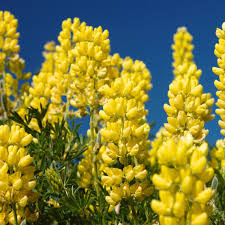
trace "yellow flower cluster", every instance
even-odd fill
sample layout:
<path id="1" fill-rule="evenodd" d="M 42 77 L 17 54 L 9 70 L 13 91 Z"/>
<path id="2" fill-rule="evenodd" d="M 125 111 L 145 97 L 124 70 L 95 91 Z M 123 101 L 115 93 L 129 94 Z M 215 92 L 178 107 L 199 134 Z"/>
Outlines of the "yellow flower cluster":
<path id="1" fill-rule="evenodd" d="M 194 47 L 191 42 L 193 38 L 192 37 L 187 31 L 186 27 L 181 27 L 177 29 L 177 33 L 174 36 L 174 43 L 172 46 L 173 51 L 174 49 L 173 56 L 174 61 L 173 63 L 174 71 L 173 71 L 175 76 L 176 76 L 180 75 L 179 66 L 185 65 L 185 67 L 189 67 L 193 61 L 193 56 L 192 51 Z"/>
<path id="2" fill-rule="evenodd" d="M 214 146 L 210 153 L 211 158 L 211 162 L 210 162 L 212 167 L 216 169 L 219 169 L 224 167 L 225 169 L 225 145 L 224 140 L 220 139 L 221 140 L 217 140 L 215 148 Z"/>
<path id="3" fill-rule="evenodd" d="M 201 74 L 201 70 L 193 71 L 193 69 L 197 70 L 197 69 L 193 61 L 193 56 L 192 51 L 194 47 L 191 42 L 193 38 L 187 31 L 186 27 L 181 27 L 177 29 L 177 32 L 174 36 L 174 43 L 171 48 L 174 50 L 173 55 L 174 63 L 173 61 L 174 72 L 174 79 L 170 86 L 168 94 L 170 105 L 165 104 L 164 108 L 168 116 L 168 121 L 158 132 L 155 139 L 151 144 L 150 158 L 149 159 L 151 165 L 154 166 L 157 160 L 157 152 L 159 148 L 167 138 L 172 136 L 176 138 L 185 134 L 186 125 L 188 117 L 192 118 L 190 112 L 188 113 L 186 110 L 185 102 L 188 94 L 187 91 L 191 91 L 189 87 L 186 91 L 186 86 L 190 83 L 189 79 L 190 75 L 188 77 L 186 73 L 192 65 L 192 73 L 198 78 Z M 193 98 L 189 98 L 188 103 L 193 105 L 195 102 Z M 185 87 L 185 91 L 181 91 Z"/>
<path id="4" fill-rule="evenodd" d="M 101 159 L 94 151 L 94 145 L 96 141 L 97 134 L 99 127 L 98 123 L 100 122 L 101 118 L 99 118 L 98 112 L 100 105 L 104 104 L 105 101 L 107 101 L 107 96 L 102 93 L 103 87 L 110 85 L 111 82 L 120 75 L 119 71 L 120 72 L 122 60 L 118 54 L 114 54 L 113 56 L 109 56 L 101 62 L 96 61 L 95 70 L 93 74 L 86 74 L 84 80 L 81 76 L 80 79 L 75 81 L 79 87 L 79 82 L 86 82 L 87 78 L 89 80 L 89 84 L 86 83 L 83 87 L 86 88 L 82 91 L 80 87 L 78 96 L 75 94 L 72 100 L 72 106 L 77 107 L 73 104 L 75 101 L 80 101 L 82 98 L 79 99 L 79 94 L 86 98 L 83 105 L 78 106 L 79 110 L 74 114 L 79 117 L 83 115 L 86 111 L 86 107 L 89 106 L 90 110 L 90 130 L 88 130 L 88 135 L 91 140 L 87 150 L 84 154 L 84 159 L 81 160 L 78 166 L 78 169 L 80 178 L 79 182 L 81 186 L 85 188 L 94 183 L 94 178 L 96 172 L 101 173 L 103 166 L 97 162 Z M 85 56 L 88 58 L 94 62 L 93 57 L 89 56 Z M 93 101 L 88 103 L 86 100 Z M 90 88 L 87 86 L 91 84 Z M 97 28 L 100 30 L 102 28 Z M 90 99 L 94 97 L 93 100 Z M 89 78 L 86 77 L 89 76 Z"/>
<path id="5" fill-rule="evenodd" d="M 36 182 L 34 179 L 34 174 L 35 168 L 31 164 L 33 159 L 28 153 L 26 147 L 32 140 L 32 136 L 26 133 L 22 127 L 21 129 L 18 125 L 14 125 L 10 128 L 6 125 L 1 125 L 0 128 L 0 224 L 2 225 L 10 223 L 11 224 L 15 224 L 15 218 L 16 218 L 19 224 L 24 218 L 32 220 L 37 216 L 31 214 L 27 206 L 28 202 L 33 202 L 37 200 L 38 194 L 31 191 L 36 187 Z M 14 213 L 18 216 L 15 217 Z"/>
<path id="6" fill-rule="evenodd" d="M 123 62 L 121 76 L 109 85 L 103 86 L 102 91 L 107 98 L 107 100 L 99 114 L 105 123 L 105 127 L 102 128 L 100 132 L 102 145 L 100 149 L 99 154 L 105 165 L 103 171 L 105 175 L 101 175 L 101 182 L 106 188 L 110 196 L 106 196 L 106 200 L 110 205 L 110 211 L 114 208 L 116 204 L 122 200 L 122 198 L 135 198 L 138 200 L 142 200 L 151 194 L 153 190 L 148 179 L 148 173 L 145 166 L 150 145 L 148 138 L 150 128 L 146 121 L 146 116 L 148 112 L 145 108 L 144 104 L 148 99 L 147 91 L 151 89 L 151 85 L 150 82 L 151 76 L 144 63 L 137 60 L 134 62 L 130 58 L 126 58 Z"/>
<path id="7" fill-rule="evenodd" d="M 212 167 L 209 166 L 207 162 L 208 146 L 206 142 L 202 143 L 199 147 L 195 147 L 192 136 L 188 134 L 177 142 L 170 138 L 158 149 L 157 155 L 160 166 L 160 174 L 154 174 L 152 178 L 152 182 L 159 191 L 160 200 L 152 200 L 151 205 L 152 209 L 159 215 L 160 225 L 209 225 L 209 221 L 208 216 L 210 215 L 211 207 L 207 204 L 213 195 L 213 192 L 211 188 L 207 188 L 205 184 L 211 180 L 214 175 L 214 171 Z"/>
<path id="8" fill-rule="evenodd" d="M 150 83 L 148 86 L 146 80 L 150 79 L 149 73 L 146 69 L 144 64 L 142 62 L 136 61 L 134 67 L 136 71 L 128 74 L 127 72 L 132 70 L 133 61 L 129 58 L 125 58 L 123 65 L 128 65 L 127 70 L 124 69 L 120 74 L 118 73 L 120 66 L 121 68 L 122 60 L 117 53 L 111 57 L 111 64 L 114 66 L 110 69 L 111 73 L 115 73 L 114 77 L 123 76 L 123 79 L 117 78 L 114 82 L 111 79 L 111 83 L 103 85 L 99 90 L 100 93 L 103 97 L 103 103 L 105 102 L 103 109 L 105 109 L 109 106 L 109 102 L 113 100 L 115 98 L 119 99 L 118 96 L 121 96 L 121 87 L 123 88 L 127 85 L 128 89 L 124 93 L 124 99 L 126 99 L 126 95 L 129 95 L 132 88 L 136 86 L 139 82 L 143 89 L 149 90 L 151 87 Z M 78 170 L 80 175 L 80 186 L 86 187 L 92 183 L 93 183 L 94 169 L 93 160 L 93 146 L 89 146 L 87 151 L 84 154 L 84 159 L 82 159 L 78 166 Z M 96 156 L 98 174 L 102 174 L 101 173 L 105 166 L 104 161 L 100 163 L 102 159 L 101 153 Z M 148 97 L 146 93 L 142 92 L 138 95 L 134 91 L 132 99 L 134 96 L 141 101 L 147 101 Z M 100 119 L 102 119 L 104 124 L 110 117 L 104 117 L 107 116 L 104 110 L 101 110 L 99 113 Z M 142 77 L 141 69 L 144 69 L 146 74 Z M 136 102 L 129 101 L 131 105 L 135 106 Z M 135 114 L 133 118 L 140 113 L 136 112 L 132 112 Z M 130 81 L 131 78 L 128 76 L 132 76 L 133 82 L 132 84 Z M 140 82 L 143 77 L 146 81 L 142 81 L 142 85 Z M 95 117 L 95 123 L 99 120 Z M 113 89 L 118 90 L 115 94 Z M 117 103 L 118 102 L 114 102 L 114 108 Z M 89 129 L 88 136 L 91 136 Z M 121 118 L 124 112 L 121 112 Z M 137 111 L 136 107 L 133 111 Z M 95 132 L 95 139 L 97 134 Z M 108 98 L 109 100 L 108 104 L 107 102 Z M 120 105 L 124 108 L 125 106 Z M 101 152 L 104 150 L 102 148 Z M 119 86 L 122 84 L 123 86 Z M 138 90 L 135 91 L 138 92 Z M 110 109 L 107 110 L 110 111 Z M 129 124 L 126 125 L 129 126 Z"/>
<path id="9" fill-rule="evenodd" d="M 0 113 L 0 119 L 7 119 L 7 113 L 11 110 L 16 110 L 20 103 L 20 99 L 23 94 L 23 92 L 27 91 L 27 83 L 25 83 L 19 91 L 18 87 L 18 83 L 20 79 L 29 79 L 31 73 L 26 73 L 22 72 L 25 66 L 24 60 L 20 58 L 18 53 L 20 49 L 18 42 L 19 33 L 17 33 L 17 25 L 18 21 L 14 17 L 14 16 L 7 11 L 0 11 L 0 94 L 1 98 Z"/>
<path id="10" fill-rule="evenodd" d="M 165 103 L 164 108 L 168 116 L 167 121 L 164 126 L 158 133 L 156 138 L 152 144 L 152 149 L 150 152 L 150 162 L 153 166 L 157 160 L 160 167 L 160 174 L 154 174 L 152 178 L 153 183 L 159 191 L 160 200 L 153 200 L 151 204 L 152 208 L 159 216 L 160 224 L 165 225 L 180 225 L 184 224 L 201 225 L 209 224 L 208 216 L 210 213 L 210 207 L 207 203 L 213 195 L 213 191 L 204 184 L 209 182 L 214 175 L 214 170 L 207 161 L 208 147 L 204 140 L 209 131 L 204 129 L 204 123 L 214 118 L 211 112 L 214 101 L 209 93 L 204 94 L 202 85 L 199 84 L 199 78 L 202 70 L 198 70 L 194 62 L 192 53 L 193 45 L 191 44 L 192 36 L 187 32 L 186 28 L 179 28 L 177 32 L 174 36 L 174 45 L 172 45 L 174 62 L 173 64 L 175 77 L 173 81 L 170 85 L 168 94 L 169 100 L 169 105 Z"/>
<path id="11" fill-rule="evenodd" d="M 219 67 L 213 67 L 212 70 L 215 74 L 219 76 L 219 80 L 215 80 L 214 84 L 215 86 L 218 90 L 216 93 L 219 99 L 218 99 L 216 104 L 218 107 L 218 109 L 216 109 L 216 113 L 222 118 L 218 122 L 219 126 L 221 127 L 221 131 L 220 131 L 223 136 L 225 136 L 225 84 L 224 80 L 225 76 L 225 23 L 223 23 L 222 26 L 222 30 L 218 28 L 217 27 L 216 34 L 217 38 L 218 36 L 219 42 L 215 45 L 215 49 L 214 54 L 218 57 L 217 62 L 217 63 Z M 223 171 L 225 167 L 225 146 L 224 139 L 222 140 L 218 140 L 216 143 L 216 147 L 213 148 L 211 152 L 211 163 L 213 167 L 217 169 L 221 169 L 221 171 Z"/>
<path id="12" fill-rule="evenodd" d="M 83 188 L 87 188 L 89 185 L 93 183 L 94 170 L 93 168 L 94 166 L 92 162 L 92 154 L 93 148 L 90 146 L 88 146 L 88 148 L 83 154 L 84 158 L 80 161 L 78 166 L 77 166 L 79 178 L 79 185 L 83 187 Z"/>
<path id="13" fill-rule="evenodd" d="M 53 42 L 49 42 L 45 44 L 44 49 L 43 55 L 45 59 L 44 64 L 43 62 L 42 67 L 38 75 L 33 76 L 32 86 L 34 86 L 29 89 L 30 96 L 29 96 L 28 95 L 26 100 L 27 106 L 31 106 L 38 109 L 40 108 L 40 103 L 44 108 L 51 96 L 51 89 L 54 87 L 48 82 L 48 78 L 51 77 L 54 72 L 55 54 L 55 43 Z M 29 101 L 29 97 L 32 99 Z"/>
<path id="14" fill-rule="evenodd" d="M 109 33 L 107 30 L 103 31 L 102 27 L 94 28 L 91 26 L 87 26 L 85 22 L 81 23 L 78 18 L 74 18 L 74 20 L 68 19 L 62 22 L 62 30 L 58 37 L 60 44 L 55 46 L 53 42 L 47 43 L 44 54 L 45 60 L 39 74 L 33 77 L 33 84 L 29 91 L 29 96 L 25 96 L 25 108 L 29 106 L 36 108 L 40 108 L 40 103 L 44 107 L 49 102 L 49 107 L 45 119 L 47 119 L 53 123 L 60 119 L 68 117 L 73 118 L 74 114 L 78 117 L 85 116 L 88 112 L 87 107 L 98 110 L 98 109 L 103 103 L 105 99 L 103 95 L 99 91 L 102 86 L 109 83 L 112 80 L 119 76 L 119 70 L 121 66 L 120 58 L 118 54 L 111 56 L 109 55 L 110 49 L 110 42 L 108 38 Z M 31 121 L 31 127 L 38 129 L 36 121 Z M 23 108 L 21 114 L 25 115 L 25 111 Z M 73 107 L 75 107 L 77 111 L 73 111 Z"/>
<path id="15" fill-rule="evenodd" d="M 218 123 L 221 128 L 221 133 L 224 137 L 225 135 L 225 80 L 224 82 L 225 74 L 225 23 L 223 23 L 222 26 L 222 30 L 218 28 L 217 27 L 216 34 L 217 38 L 218 36 L 219 41 L 220 42 L 215 45 L 215 49 L 214 53 L 218 58 L 217 63 L 219 67 L 213 67 L 212 70 L 215 74 L 219 76 L 219 81 L 217 80 L 215 80 L 214 84 L 218 90 L 216 93 L 216 94 L 218 97 L 219 98 L 216 104 L 219 108 L 220 109 L 216 109 L 216 112 L 221 118 Z"/>
<path id="16" fill-rule="evenodd" d="M 109 56 L 110 48 L 110 42 L 108 38 L 109 34 L 108 30 L 102 30 L 102 27 L 94 28 L 91 26 L 87 26 L 85 22 L 81 23 L 78 18 L 74 18 L 73 23 L 70 18 L 62 22 L 62 30 L 60 33 L 58 38 L 60 45 L 56 46 L 56 53 L 55 72 L 53 77 L 48 81 L 55 86 L 51 90 L 51 101 L 56 104 L 62 104 L 62 96 L 66 97 L 65 113 L 68 114 L 70 105 L 80 110 L 77 115 L 85 113 L 87 105 L 91 109 L 98 108 L 101 101 L 101 96 L 98 91 L 100 88 L 112 78 L 117 77 L 119 73 L 114 62 L 118 57 L 117 55 L 114 57 Z"/>
<path id="17" fill-rule="evenodd" d="M 27 114 L 26 109 L 31 106 L 32 107 L 36 109 L 40 109 L 40 105 L 42 105 L 42 107 L 46 107 L 48 102 L 50 103 L 49 106 L 48 110 L 43 121 L 44 125 L 47 120 L 53 123 L 59 121 L 57 120 L 62 118 L 62 108 L 61 108 L 54 104 L 49 102 L 51 97 L 51 90 L 53 86 L 48 80 L 52 77 L 54 73 L 55 63 L 55 59 L 56 55 L 55 50 L 55 43 L 53 42 L 49 42 L 45 44 L 44 49 L 43 55 L 45 59 L 44 63 L 42 65 L 40 72 L 32 77 L 32 86 L 28 88 L 30 89 L 28 93 L 24 94 L 23 99 L 23 104 L 18 113 L 23 117 Z M 39 127 L 36 119 L 33 118 L 30 122 L 29 126 L 35 130 L 39 130 Z"/>
<path id="18" fill-rule="evenodd" d="M 152 200 L 151 205 L 153 211 L 159 215 L 159 224 L 164 225 L 209 225 L 209 218 L 212 208 L 209 202 L 215 192 L 206 185 L 213 178 L 215 169 L 225 170 L 225 145 L 224 140 L 218 140 L 211 152 L 211 161 L 207 162 L 208 150 L 208 144 L 204 141 L 209 131 L 204 129 L 205 122 L 213 119 L 215 115 L 211 114 L 214 101 L 210 93 L 203 93 L 203 88 L 199 81 L 202 71 L 198 69 L 193 60 L 193 51 L 192 37 L 185 27 L 179 28 L 174 36 L 173 55 L 174 81 L 170 84 L 168 93 L 169 103 L 163 106 L 168 116 L 167 121 L 159 131 L 152 143 L 152 149 L 149 153 L 150 143 L 148 139 L 150 128 L 146 118 L 148 112 L 145 108 L 145 103 L 148 99 L 148 92 L 152 87 L 151 82 L 151 75 L 145 64 L 138 60 L 134 61 L 130 58 L 121 59 L 119 54 L 110 55 L 110 47 L 109 32 L 101 27 L 94 28 L 76 18 L 63 21 L 62 30 L 58 37 L 59 45 L 51 41 L 45 45 L 44 62 L 39 73 L 33 77 L 32 85 L 25 84 L 19 93 L 18 86 L 19 80 L 29 78 L 30 73 L 23 73 L 24 62 L 18 55 L 20 48 L 18 44 L 17 21 L 11 13 L 0 11 L 0 119 L 6 119 L 8 111 L 17 109 L 21 100 L 19 114 L 24 117 L 29 106 L 39 109 L 41 104 L 44 108 L 49 102 L 49 108 L 44 120 L 53 123 L 63 119 L 90 115 L 90 128 L 88 132 L 89 142 L 83 158 L 77 167 L 79 179 L 78 184 L 84 188 L 94 185 L 98 197 L 100 183 L 106 190 L 108 194 L 105 198 L 109 205 L 109 211 L 115 210 L 117 212 L 122 200 L 126 198 L 128 206 L 134 215 L 134 202 L 143 200 L 153 193 L 152 182 L 159 193 L 159 200 Z M 39 194 L 33 191 L 36 185 L 34 174 L 35 169 L 32 165 L 33 159 L 28 153 L 26 146 L 32 141 L 32 136 L 19 126 L 14 124 L 10 127 L 6 125 L 0 125 L 0 224 L 19 224 L 25 219 L 32 222 L 37 219 L 38 213 L 31 212 L 29 205 L 37 200 Z M 218 58 L 218 68 L 213 66 L 213 72 L 219 76 L 219 80 L 214 81 L 218 90 L 217 114 L 221 116 L 219 123 L 221 129 L 221 134 L 225 136 L 225 22 L 221 29 L 217 29 L 216 34 L 219 39 L 219 43 L 215 45 L 215 54 Z M 46 170 L 45 176 L 53 191 L 60 192 L 64 185 L 59 175 L 52 168 Z M 159 172 L 150 177 L 148 166 L 153 166 L 158 162 Z M 56 200 L 49 198 L 44 201 L 50 206 L 57 208 L 62 207 Z M 40 131 L 37 120 L 32 119 L 29 126 Z M 93 206 L 89 208 L 94 211 Z"/>
<path id="19" fill-rule="evenodd" d="M 163 134 L 168 137 L 177 137 L 182 136 L 186 134 L 186 132 L 190 132 L 194 138 L 196 142 L 201 142 L 205 137 L 209 131 L 204 129 L 204 123 L 214 118 L 214 115 L 211 114 L 212 109 L 210 109 L 214 103 L 214 99 L 212 98 L 210 93 L 203 93 L 203 88 L 201 84 L 199 84 L 199 78 L 202 72 L 198 70 L 196 65 L 192 62 L 186 63 L 184 60 L 183 63 L 176 67 L 177 74 L 175 78 L 169 87 L 168 95 L 169 99 L 169 105 L 164 103 L 164 108 L 168 116 L 167 121 L 164 125 L 167 131 Z M 189 36 L 191 35 L 186 31 L 182 32 Z M 181 44 L 183 40 L 185 46 L 186 41 L 185 39 L 181 39 Z"/>

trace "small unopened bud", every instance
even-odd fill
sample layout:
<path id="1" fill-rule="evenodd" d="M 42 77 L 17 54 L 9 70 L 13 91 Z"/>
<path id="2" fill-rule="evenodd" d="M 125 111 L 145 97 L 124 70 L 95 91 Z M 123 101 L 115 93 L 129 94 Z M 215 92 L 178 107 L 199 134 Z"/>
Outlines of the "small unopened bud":
<path id="1" fill-rule="evenodd" d="M 60 192 L 61 188 L 62 190 L 63 185 L 62 181 L 60 177 L 56 171 L 52 168 L 50 168 L 46 170 L 45 174 L 48 182 L 51 186 L 52 189 L 57 192 Z"/>

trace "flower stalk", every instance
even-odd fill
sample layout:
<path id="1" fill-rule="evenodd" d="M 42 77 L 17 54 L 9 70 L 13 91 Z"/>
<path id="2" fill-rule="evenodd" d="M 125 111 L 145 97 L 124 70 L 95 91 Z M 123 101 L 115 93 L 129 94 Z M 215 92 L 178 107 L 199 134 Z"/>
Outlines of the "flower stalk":
<path id="1" fill-rule="evenodd" d="M 92 151 L 92 159 L 94 178 L 94 186 L 97 194 L 97 198 L 99 195 L 99 183 L 97 169 L 97 154 L 98 150 L 96 144 L 95 131 L 95 127 L 96 121 L 95 123 L 96 114 L 96 110 L 93 108 L 91 108 L 90 111 L 90 128 L 91 134 L 90 139 L 91 137 L 90 143 Z"/>

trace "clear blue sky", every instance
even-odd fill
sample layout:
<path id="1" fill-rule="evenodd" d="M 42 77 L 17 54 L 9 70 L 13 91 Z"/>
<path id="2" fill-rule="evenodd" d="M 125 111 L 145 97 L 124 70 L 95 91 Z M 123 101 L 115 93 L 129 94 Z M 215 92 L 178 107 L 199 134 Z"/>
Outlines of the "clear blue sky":
<path id="1" fill-rule="evenodd" d="M 109 1 L 95 0 L 63 0 L 57 1 L 29 0 L 1 0 L 1 10 L 8 10 L 15 15 L 19 22 L 21 55 L 26 61 L 28 71 L 34 72 L 38 70 L 43 60 L 42 55 L 43 46 L 47 41 L 56 40 L 61 27 L 61 22 L 68 17 L 78 17 L 89 25 L 97 26 L 101 25 L 105 29 L 109 29 L 110 35 L 112 53 L 118 52 L 122 57 L 129 56 L 135 59 L 143 60 L 147 65 L 152 75 L 153 88 L 150 92 L 150 101 L 147 105 L 149 112 L 149 121 L 155 121 L 157 124 L 153 131 L 155 133 L 162 124 L 166 121 L 166 115 L 163 109 L 163 104 L 168 102 L 167 92 L 169 84 L 173 78 L 171 63 L 172 63 L 172 56 L 171 45 L 173 40 L 173 36 L 178 26 L 186 26 L 191 34 L 193 35 L 195 48 L 194 52 L 195 58 L 198 68 L 203 70 L 200 82 L 203 84 L 205 92 L 210 92 L 215 96 L 216 90 L 213 83 L 216 76 L 211 71 L 211 67 L 216 65 L 216 58 L 213 53 L 216 40 L 215 31 L 217 27 L 221 27 L 222 22 L 225 21 L 225 0 L 191 0 L 187 1 L 177 0 L 141 0 L 137 1 L 117 0 Z M 208 136 L 209 143 L 213 144 L 217 138 L 221 138 L 217 124 L 218 116 L 206 126 L 211 130 Z"/>

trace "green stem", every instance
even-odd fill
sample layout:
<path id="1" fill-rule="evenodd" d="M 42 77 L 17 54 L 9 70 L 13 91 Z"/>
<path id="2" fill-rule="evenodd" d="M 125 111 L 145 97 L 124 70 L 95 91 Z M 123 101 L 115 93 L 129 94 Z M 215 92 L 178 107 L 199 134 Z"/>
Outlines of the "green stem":
<path id="1" fill-rule="evenodd" d="M 134 158 L 134 163 L 136 167 L 138 165 L 138 161 L 135 155 Z"/>
<path id="2" fill-rule="evenodd" d="M 96 110 L 92 108 L 90 110 L 90 124 L 91 138 L 90 145 L 91 143 L 92 153 L 92 161 L 94 172 L 94 183 L 95 189 L 97 193 L 97 199 L 99 196 L 99 189 L 98 182 L 97 165 L 96 159 L 97 155 L 97 149 L 95 147 L 95 132 L 94 130 L 95 126 L 94 128 L 95 120 L 94 122 Z"/>
<path id="3" fill-rule="evenodd" d="M 16 205 L 14 202 L 12 206 L 13 211 L 15 224 L 13 225 L 19 225 L 17 219 L 16 206 Z"/>
<path id="4" fill-rule="evenodd" d="M 66 118 L 68 117 L 69 112 L 70 100 L 71 98 L 69 96 L 69 89 L 66 94 L 67 101 L 66 102 L 66 108 L 64 114 L 64 119 L 66 122 Z"/>
<path id="5" fill-rule="evenodd" d="M 133 203 L 131 206 L 132 211 L 133 223 L 135 225 L 137 225 L 138 224 L 137 219 L 137 217 L 135 209 Z"/>

